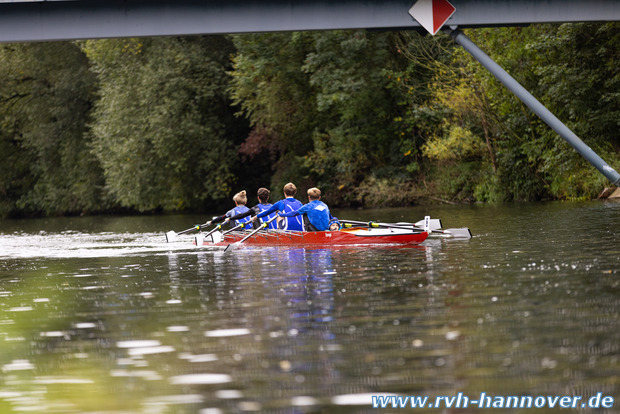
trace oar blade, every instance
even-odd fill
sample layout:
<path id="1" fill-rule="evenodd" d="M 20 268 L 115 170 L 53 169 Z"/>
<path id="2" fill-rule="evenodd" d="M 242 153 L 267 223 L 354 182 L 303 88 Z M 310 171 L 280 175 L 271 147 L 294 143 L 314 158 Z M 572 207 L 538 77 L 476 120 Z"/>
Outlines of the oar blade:
<path id="1" fill-rule="evenodd" d="M 444 234 L 448 237 L 452 238 L 465 239 L 471 239 L 472 235 L 469 229 L 467 228 L 450 228 L 444 230 Z"/>
<path id="2" fill-rule="evenodd" d="M 199 235 L 195 236 L 195 240 L 194 240 L 196 247 L 201 247 L 204 245 L 204 241 L 205 237 L 203 234 L 197 234 Z"/>
<path id="3" fill-rule="evenodd" d="M 224 252 L 226 252 L 230 250 L 232 250 L 237 247 L 237 246 L 241 244 L 240 242 L 236 242 L 228 244 L 224 250 Z"/>
<path id="4" fill-rule="evenodd" d="M 198 247 L 202 247 L 206 245 L 213 245 L 222 242 L 222 233 L 216 229 L 215 229 L 206 234 L 198 234 L 194 239 L 194 244 Z"/>
<path id="5" fill-rule="evenodd" d="M 210 240 L 213 244 L 220 243 L 222 240 L 222 233 L 218 231 L 214 231 L 216 232 L 211 233 L 210 238 L 211 236 L 211 240 Z"/>
<path id="6" fill-rule="evenodd" d="M 430 230 L 436 230 L 441 229 L 442 225 L 441 220 L 439 219 L 429 219 L 428 223 Z M 419 227 L 424 228 L 425 224 L 425 220 L 421 220 L 413 224 L 417 227 Z M 411 223 L 406 223 L 409 224 Z"/>
<path id="7" fill-rule="evenodd" d="M 177 233 L 173 231 L 170 231 L 165 234 L 166 238 L 166 241 L 169 243 L 175 241 L 177 237 Z"/>

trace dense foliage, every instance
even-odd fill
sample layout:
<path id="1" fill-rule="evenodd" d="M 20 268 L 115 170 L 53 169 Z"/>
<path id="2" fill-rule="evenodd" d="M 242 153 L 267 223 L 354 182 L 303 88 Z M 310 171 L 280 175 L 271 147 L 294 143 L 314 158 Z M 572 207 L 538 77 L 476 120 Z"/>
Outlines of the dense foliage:
<path id="1" fill-rule="evenodd" d="M 177 211 L 219 208 L 229 204 L 230 195 L 244 188 L 251 193 L 259 186 L 271 186 L 276 196 L 284 183 L 292 180 L 302 189 L 319 185 L 328 203 L 341 206 L 403 205 L 431 200 L 458 201 L 495 201 L 592 198 L 610 183 L 446 35 L 424 36 L 416 32 L 349 31 L 248 34 L 244 35 L 103 40 L 0 45 L 0 211 L 0 216 L 73 214 L 103 212 L 121 208 L 130 211 Z M 613 167 L 620 170 L 620 73 L 617 69 L 620 46 L 620 23 L 587 23 L 469 30 L 468 35 Z"/>
<path id="2" fill-rule="evenodd" d="M 232 180 L 231 165 L 235 157 L 232 140 L 227 137 L 228 127 L 232 120 L 230 105 L 226 92 L 229 54 L 233 52 L 230 42 L 220 37 L 198 37 L 194 38 L 175 38 L 90 41 L 83 46 L 99 79 L 99 98 L 96 102 L 91 129 L 92 147 L 103 169 L 107 189 L 114 200 L 122 206 L 147 211 L 158 209 L 174 210 L 195 207 L 208 198 L 222 198 L 230 193 Z"/>
<path id="3" fill-rule="evenodd" d="M 87 210 L 98 210 L 102 195 L 101 190 L 103 182 L 98 164 L 85 139 L 93 96 L 95 78 L 90 71 L 87 59 L 73 43 L 58 43 L 0 45 L 0 162 L 0 216 L 18 212 L 25 214 L 43 213 L 47 214 L 78 213 Z"/>
<path id="4" fill-rule="evenodd" d="M 451 183 L 457 183 L 448 194 L 457 195 L 467 194 L 475 200 L 537 200 L 543 198 L 574 199 L 595 197 L 606 184 L 606 180 L 571 147 L 530 111 L 484 69 L 462 50 L 456 50 L 445 70 L 436 72 L 432 106 L 450 110 L 441 134 L 431 138 L 424 148 L 428 157 L 444 159 L 444 173 L 436 174 L 437 182 L 444 182 L 447 189 Z M 558 26 L 538 26 L 505 30 L 487 29 L 468 32 L 470 37 L 590 146 L 618 169 L 620 142 L 614 132 L 620 124 L 619 72 L 614 62 L 618 57 L 619 25 L 609 23 L 604 25 L 582 24 L 569 24 Z M 451 165 L 446 161 L 449 156 L 456 161 Z"/>

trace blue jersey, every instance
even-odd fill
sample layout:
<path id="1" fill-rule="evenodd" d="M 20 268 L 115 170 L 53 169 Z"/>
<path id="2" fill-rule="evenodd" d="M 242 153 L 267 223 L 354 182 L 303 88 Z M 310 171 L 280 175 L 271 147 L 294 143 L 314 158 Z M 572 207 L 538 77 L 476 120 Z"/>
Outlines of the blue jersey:
<path id="1" fill-rule="evenodd" d="M 280 228 L 286 230 L 304 231 L 304 229 L 302 217 L 298 216 L 293 217 L 286 217 L 280 224 Z M 284 213 L 288 213 L 297 210 L 302 207 L 303 204 L 299 201 L 293 198 L 287 198 L 280 201 L 284 202 L 284 207 L 281 211 Z"/>
<path id="2" fill-rule="evenodd" d="M 271 203 L 264 204 L 260 203 L 256 205 L 260 210 L 260 212 L 263 212 L 267 210 L 272 207 Z M 271 219 L 276 216 L 275 212 L 268 214 L 264 219 L 260 219 L 261 223 L 263 223 Z M 270 223 L 269 222 L 268 228 L 271 229 L 277 229 L 277 224 L 276 220 L 275 220 Z"/>
<path id="3" fill-rule="evenodd" d="M 241 205 L 229 210 L 226 214 L 227 217 L 232 217 L 249 211 L 249 208 L 244 205 Z M 241 219 L 235 220 L 235 226 L 239 224 L 246 223 L 241 229 L 252 229 L 253 226 L 250 215 Z"/>
<path id="4" fill-rule="evenodd" d="M 292 218 L 294 216 L 299 217 L 303 214 L 306 214 L 311 224 L 319 231 L 324 231 L 328 229 L 330 220 L 332 218 L 328 206 L 320 200 L 314 200 L 299 208 L 297 211 L 287 212 L 281 214 L 282 217 Z"/>
<path id="5" fill-rule="evenodd" d="M 289 212 L 298 210 L 302 206 L 301 202 L 291 197 L 289 197 L 275 203 L 268 209 L 262 212 L 257 215 L 258 218 L 262 218 L 268 216 L 268 215 L 277 211 L 284 212 Z M 298 217 L 288 217 L 281 223 L 280 228 L 285 230 L 304 231 L 303 222 L 302 217 L 296 216 Z"/>

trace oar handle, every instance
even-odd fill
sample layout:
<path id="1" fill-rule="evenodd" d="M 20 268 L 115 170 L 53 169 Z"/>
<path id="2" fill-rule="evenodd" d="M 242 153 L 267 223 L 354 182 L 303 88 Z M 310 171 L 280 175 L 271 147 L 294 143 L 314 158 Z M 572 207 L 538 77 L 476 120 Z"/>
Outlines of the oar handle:
<path id="1" fill-rule="evenodd" d="M 199 225 L 194 225 L 194 226 L 190 228 L 175 234 L 180 235 L 185 234 L 191 232 L 191 231 L 200 230 L 202 227 L 207 226 L 211 223 L 209 222 L 204 223 Z"/>
<path id="2" fill-rule="evenodd" d="M 182 231 L 176 234 L 178 234 L 179 235 L 188 233 L 192 231 L 199 230 L 200 230 L 201 226 L 202 225 L 196 225 L 186 230 Z"/>
<path id="3" fill-rule="evenodd" d="M 204 237 L 205 238 L 209 236 L 214 232 L 217 230 L 221 229 L 221 224 L 218 224 L 218 225 L 208 232 Z"/>
<path id="4" fill-rule="evenodd" d="M 209 223 L 205 223 L 201 225 L 195 225 L 192 227 L 181 232 L 177 233 L 173 231 L 170 231 L 165 234 L 167 243 L 175 240 L 177 236 L 191 232 L 191 231 L 200 230 L 201 227 L 206 225 Z"/>

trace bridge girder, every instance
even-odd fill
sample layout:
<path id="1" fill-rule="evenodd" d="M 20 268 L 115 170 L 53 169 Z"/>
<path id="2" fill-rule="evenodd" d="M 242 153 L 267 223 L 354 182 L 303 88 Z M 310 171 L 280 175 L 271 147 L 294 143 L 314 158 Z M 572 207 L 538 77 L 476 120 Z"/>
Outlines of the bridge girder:
<path id="1" fill-rule="evenodd" d="M 210 34 L 279 31 L 346 29 L 358 28 L 379 29 L 419 29 L 420 25 L 407 13 L 416 0 L 287 0 L 95 0 L 49 1 L 0 2 L 0 42 L 66 40 L 96 38 Z M 617 0 L 450 0 L 457 9 L 448 24 L 463 27 L 501 26 L 540 23 L 590 21 L 620 21 L 620 8 Z"/>

